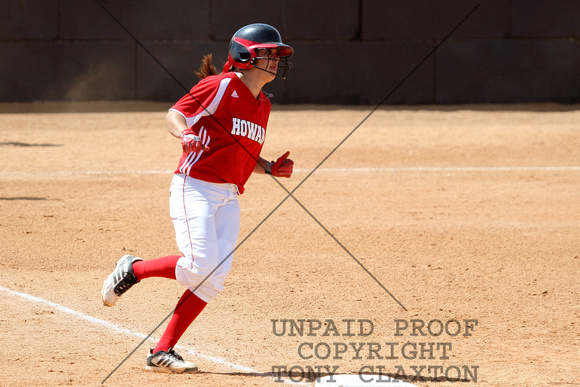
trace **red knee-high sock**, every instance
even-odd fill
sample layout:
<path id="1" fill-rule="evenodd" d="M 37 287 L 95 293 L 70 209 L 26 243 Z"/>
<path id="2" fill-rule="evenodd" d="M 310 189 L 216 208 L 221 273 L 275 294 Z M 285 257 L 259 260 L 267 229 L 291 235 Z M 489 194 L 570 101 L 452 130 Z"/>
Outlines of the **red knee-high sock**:
<path id="1" fill-rule="evenodd" d="M 153 277 L 162 277 L 172 279 L 176 279 L 175 270 L 177 261 L 182 257 L 178 255 L 171 255 L 169 256 L 163 257 L 151 260 L 138 261 L 133 264 L 133 270 L 135 275 L 139 281 L 146 278 Z"/>
<path id="2" fill-rule="evenodd" d="M 188 289 L 187 289 L 178 302 L 172 317 L 166 329 L 157 345 L 153 351 L 153 353 L 160 351 L 165 351 L 174 346 L 183 334 L 205 307 L 207 303 L 198 297 Z"/>

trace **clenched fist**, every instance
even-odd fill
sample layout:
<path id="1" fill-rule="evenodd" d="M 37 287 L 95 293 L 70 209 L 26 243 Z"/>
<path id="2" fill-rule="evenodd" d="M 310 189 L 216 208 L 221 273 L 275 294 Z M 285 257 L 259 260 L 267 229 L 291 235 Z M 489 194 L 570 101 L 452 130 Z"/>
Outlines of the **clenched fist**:
<path id="1" fill-rule="evenodd" d="M 198 153 L 201 151 L 208 151 L 211 149 L 202 143 L 201 138 L 197 135 L 190 128 L 181 132 L 181 140 L 182 148 L 185 153 Z"/>
<path id="2" fill-rule="evenodd" d="M 275 162 L 271 162 L 270 167 L 270 174 L 276 177 L 282 177 L 289 178 L 293 172 L 293 168 L 294 162 L 290 159 L 288 157 L 290 153 L 288 150 L 285 154 L 278 158 Z M 267 173 L 269 171 L 266 169 Z"/>

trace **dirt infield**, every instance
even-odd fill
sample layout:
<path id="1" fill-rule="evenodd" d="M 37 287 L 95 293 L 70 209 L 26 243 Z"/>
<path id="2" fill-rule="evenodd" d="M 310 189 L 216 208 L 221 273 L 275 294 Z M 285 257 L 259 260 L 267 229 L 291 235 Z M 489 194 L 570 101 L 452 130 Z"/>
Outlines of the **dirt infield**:
<path id="1" fill-rule="evenodd" d="M 180 152 L 180 144 L 165 131 L 164 118 L 168 103 L 93 103 L 0 104 L 0 336 L 3 347 L 0 386 L 51 385 L 165 385 L 258 386 L 297 382 L 314 386 L 313 376 L 299 372 L 383 373 L 424 386 L 463 385 L 508 386 L 579 385 L 580 302 L 580 106 L 537 105 L 388 108 L 378 110 L 288 198 L 289 194 L 370 111 L 370 107 L 277 106 L 273 111 L 263 155 L 272 159 L 289 149 L 297 170 L 291 179 L 277 182 L 268 176 L 252 176 L 241 199 L 242 218 L 240 243 L 224 293 L 211 303 L 181 339 L 179 353 L 200 365 L 200 375 L 153 374 L 143 370 L 150 341 L 140 341 L 170 314 L 184 288 L 166 279 L 146 279 L 129 291 L 114 308 L 103 308 L 98 291 L 118 258 L 128 253 L 147 259 L 177 253 L 168 208 L 169 183 Z M 165 324 L 152 335 L 158 339 Z"/>

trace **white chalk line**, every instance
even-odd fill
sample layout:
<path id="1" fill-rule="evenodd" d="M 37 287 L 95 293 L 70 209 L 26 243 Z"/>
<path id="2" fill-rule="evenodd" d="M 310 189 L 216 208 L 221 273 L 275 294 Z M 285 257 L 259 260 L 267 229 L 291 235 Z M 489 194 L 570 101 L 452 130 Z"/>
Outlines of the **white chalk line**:
<path id="1" fill-rule="evenodd" d="M 320 168 L 315 171 L 324 172 L 481 172 L 521 171 L 580 171 L 580 166 L 564 166 L 560 167 L 556 166 L 540 167 L 531 167 L 393 167 L 371 168 Z M 310 169 L 295 169 L 294 172 L 310 172 Z"/>
<path id="2" fill-rule="evenodd" d="M 142 333 L 132 331 L 109 322 L 89 315 L 84 314 L 56 303 L 37 297 L 0 286 L 0 290 L 15 296 L 23 298 L 30 301 L 40 303 L 94 324 L 101 325 L 117 333 L 133 336 L 151 341 L 157 341 L 157 339 Z M 197 351 L 190 347 L 180 345 L 176 345 L 176 349 L 185 350 L 191 355 L 241 371 L 252 373 L 261 374 L 261 372 L 252 368 L 236 364 L 220 358 L 204 354 Z M 286 384 L 309 385 L 302 383 L 298 383 L 282 379 Z"/>

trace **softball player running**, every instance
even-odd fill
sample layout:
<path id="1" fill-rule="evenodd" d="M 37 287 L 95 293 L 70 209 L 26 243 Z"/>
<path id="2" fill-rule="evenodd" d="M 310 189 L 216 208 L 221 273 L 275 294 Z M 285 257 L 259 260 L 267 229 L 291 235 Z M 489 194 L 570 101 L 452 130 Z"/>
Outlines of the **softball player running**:
<path id="1" fill-rule="evenodd" d="M 272 26 L 265 24 L 250 24 L 238 30 L 230 41 L 228 61 L 220 75 L 211 64 L 211 56 L 206 56 L 198 74 L 202 80 L 169 110 L 166 119 L 169 132 L 181 140 L 183 152 L 171 183 L 170 192 L 170 215 L 174 224 L 177 244 L 181 254 L 151 260 L 125 255 L 117 263 L 115 269 L 104 282 L 101 294 L 104 305 L 113 306 L 121 295 L 138 282 L 149 277 L 161 277 L 173 279 L 188 287 L 178 303 L 167 327 L 155 348 L 150 350 L 146 361 L 148 370 L 182 373 L 197 372 L 197 366 L 181 357 L 173 349 L 180 337 L 210 301 L 223 290 L 226 276 L 230 270 L 239 232 L 240 210 L 237 196 L 244 192 L 244 185 L 252 173 L 267 174 L 288 179 L 293 171 L 293 162 L 286 153 L 272 163 L 260 157 L 271 107 L 270 99 L 260 89 L 277 77 L 284 78 L 291 65 L 288 60 L 295 50 L 282 42 L 279 32 Z"/>

